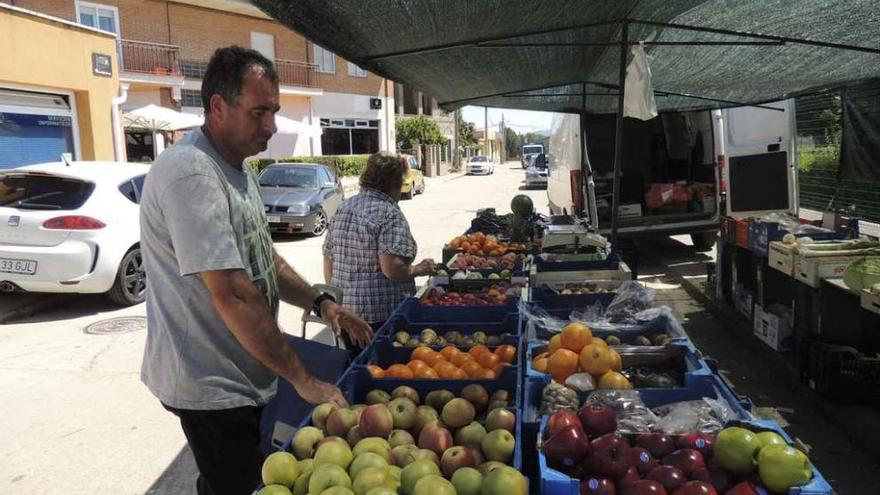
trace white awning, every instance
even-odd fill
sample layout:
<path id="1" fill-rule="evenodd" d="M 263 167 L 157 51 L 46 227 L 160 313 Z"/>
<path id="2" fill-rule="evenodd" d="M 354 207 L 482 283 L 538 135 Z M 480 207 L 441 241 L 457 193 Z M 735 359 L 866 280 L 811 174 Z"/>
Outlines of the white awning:
<path id="1" fill-rule="evenodd" d="M 194 114 L 189 114 L 180 112 L 161 106 L 152 104 L 127 112 L 123 116 L 123 124 L 126 129 L 138 129 L 154 131 L 173 131 L 195 127 L 201 125 L 202 121 L 202 117 Z"/>

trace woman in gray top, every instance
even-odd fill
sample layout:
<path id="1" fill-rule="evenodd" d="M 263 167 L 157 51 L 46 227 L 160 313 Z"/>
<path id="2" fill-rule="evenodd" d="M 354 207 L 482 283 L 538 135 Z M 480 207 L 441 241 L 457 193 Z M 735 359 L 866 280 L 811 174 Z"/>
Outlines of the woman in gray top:
<path id="1" fill-rule="evenodd" d="M 330 284 L 343 290 L 345 305 L 377 329 L 400 303 L 415 292 L 415 277 L 432 274 L 434 270 L 434 261 L 429 258 L 413 265 L 417 252 L 417 246 L 407 221 L 398 204 L 407 167 L 405 162 L 400 156 L 379 152 L 370 157 L 360 179 L 360 193 L 346 200 L 333 217 L 323 247 L 325 280 Z"/>

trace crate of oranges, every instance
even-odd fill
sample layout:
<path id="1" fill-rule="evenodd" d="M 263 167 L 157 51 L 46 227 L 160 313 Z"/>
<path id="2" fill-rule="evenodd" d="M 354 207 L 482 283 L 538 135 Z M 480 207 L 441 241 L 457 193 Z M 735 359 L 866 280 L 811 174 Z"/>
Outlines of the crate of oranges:
<path id="1" fill-rule="evenodd" d="M 454 238 L 443 248 L 443 262 L 446 263 L 457 253 L 461 252 L 473 255 L 492 256 L 503 256 L 509 252 L 523 252 L 529 249 L 528 245 L 524 243 L 506 242 L 500 241 L 497 237 L 479 232 L 469 234 L 461 235 Z"/>
<path id="2" fill-rule="evenodd" d="M 492 380 L 517 375 L 519 363 L 517 346 L 509 344 L 499 345 L 493 349 L 481 344 L 473 345 L 466 351 L 450 345 L 438 350 L 428 346 L 419 346 L 413 349 L 392 348 L 387 341 L 377 341 L 374 345 L 368 369 L 374 378 L 445 380 Z M 409 356 L 404 360 L 398 360 L 394 355 L 400 355 L 400 351 L 409 351 Z"/>

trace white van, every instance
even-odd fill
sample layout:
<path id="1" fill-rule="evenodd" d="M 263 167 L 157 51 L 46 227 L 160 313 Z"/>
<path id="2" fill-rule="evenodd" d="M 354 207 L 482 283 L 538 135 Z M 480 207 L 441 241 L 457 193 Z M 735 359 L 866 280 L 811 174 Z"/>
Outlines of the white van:
<path id="1" fill-rule="evenodd" d="M 618 232 L 625 237 L 690 234 L 697 249 L 710 249 L 716 239 L 721 214 L 741 217 L 779 210 L 797 212 L 794 99 L 757 107 L 741 107 L 721 110 L 663 114 L 648 121 L 626 119 L 624 126 L 626 139 L 621 173 Z M 548 156 L 548 198 L 550 213 L 589 216 L 584 207 L 594 200 L 600 232 L 610 233 L 616 119 L 614 115 L 588 115 L 584 123 L 587 155 L 586 163 L 593 174 L 594 194 L 591 198 L 581 166 L 580 117 L 574 114 L 556 114 L 553 119 Z"/>

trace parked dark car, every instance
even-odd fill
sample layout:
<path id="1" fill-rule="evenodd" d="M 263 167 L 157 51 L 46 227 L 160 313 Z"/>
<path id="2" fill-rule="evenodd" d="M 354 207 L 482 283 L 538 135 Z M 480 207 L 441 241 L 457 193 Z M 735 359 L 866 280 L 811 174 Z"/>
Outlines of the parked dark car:
<path id="1" fill-rule="evenodd" d="M 343 201 L 344 196 L 342 184 L 330 168 L 324 165 L 307 163 L 275 163 L 266 168 L 259 174 L 259 181 L 270 229 L 274 233 L 306 233 L 320 237 L 326 231 L 329 221 Z"/>

